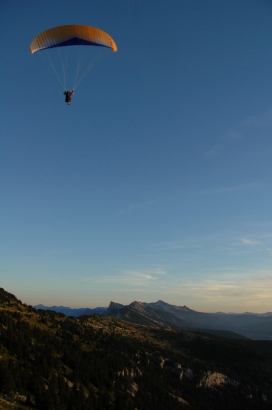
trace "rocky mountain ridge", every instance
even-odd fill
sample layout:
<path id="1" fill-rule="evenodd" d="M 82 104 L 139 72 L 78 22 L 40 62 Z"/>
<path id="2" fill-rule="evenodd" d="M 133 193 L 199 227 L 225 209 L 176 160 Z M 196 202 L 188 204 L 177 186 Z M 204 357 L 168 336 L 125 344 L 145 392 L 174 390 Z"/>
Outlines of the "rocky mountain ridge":
<path id="1" fill-rule="evenodd" d="M 74 309 L 62 306 L 50 306 L 39 305 L 33 306 L 37 309 L 52 310 L 70 316 L 78 317 L 84 314 L 99 314 L 112 316 L 135 323 L 180 329 L 186 329 L 215 333 L 227 336 L 227 332 L 231 332 L 228 337 L 238 337 L 234 334 L 258 340 L 259 339 L 272 340 L 272 312 L 258 314 L 247 312 L 240 314 L 216 312 L 218 313 L 208 313 L 195 311 L 186 306 L 178 306 L 169 304 L 161 300 L 151 303 L 135 301 L 128 305 L 124 305 L 116 302 L 111 302 L 108 308 L 103 307 L 91 309 L 89 308 L 80 308 Z"/>
<path id="2" fill-rule="evenodd" d="M 153 303 L 139 302 L 135 301 L 128 305 L 122 305 L 119 303 L 111 302 L 105 314 L 111 316 L 111 315 L 127 321 L 149 325 L 153 325 L 178 329 L 204 331 L 208 333 L 209 329 L 212 333 L 226 331 L 233 332 L 245 337 L 255 339 L 261 339 L 272 340 L 272 317 L 269 313 L 260 315 L 247 313 L 243 314 L 208 313 L 198 312 L 191 309 L 186 306 L 177 306 L 169 304 L 160 300 L 160 301 Z"/>

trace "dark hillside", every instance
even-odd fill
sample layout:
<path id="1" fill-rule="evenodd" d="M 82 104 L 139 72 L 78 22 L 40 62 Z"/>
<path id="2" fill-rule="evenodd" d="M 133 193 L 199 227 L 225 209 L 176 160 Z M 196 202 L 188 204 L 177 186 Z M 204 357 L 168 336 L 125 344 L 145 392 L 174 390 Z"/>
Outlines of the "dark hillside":
<path id="1" fill-rule="evenodd" d="M 122 410 L 199 409 L 208 410 L 229 409 L 233 410 L 248 409 L 270 409 L 272 405 L 272 343 L 248 340 L 231 340 L 216 336 L 130 323 L 116 318 L 97 315 L 84 315 L 77 319 L 47 310 L 38 310 L 23 304 L 12 295 L 0 289 L 0 408 L 51 410 Z"/>

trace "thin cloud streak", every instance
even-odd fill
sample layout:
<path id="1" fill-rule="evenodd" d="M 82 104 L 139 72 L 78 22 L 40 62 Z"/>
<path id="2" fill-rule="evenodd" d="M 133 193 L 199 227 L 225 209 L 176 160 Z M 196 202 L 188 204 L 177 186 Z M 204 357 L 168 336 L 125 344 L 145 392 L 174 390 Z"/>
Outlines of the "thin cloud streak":
<path id="1" fill-rule="evenodd" d="M 241 239 L 242 244 L 245 245 L 253 246 L 260 245 L 261 243 L 260 241 L 252 240 L 248 238 L 245 238 Z"/>
<path id="2" fill-rule="evenodd" d="M 262 182 L 250 182 L 252 183 L 248 183 L 230 186 L 221 187 L 208 189 L 207 190 L 189 191 L 177 194 L 175 195 L 181 196 L 179 195 L 185 196 L 192 195 L 196 196 L 207 195 L 224 194 L 229 193 L 237 193 L 251 190 L 260 189 L 268 189 L 272 186 L 266 184 Z"/>
<path id="3" fill-rule="evenodd" d="M 197 251 L 205 250 L 205 252 L 213 252 L 216 250 L 217 252 L 234 253 L 255 252 L 270 252 L 272 245 L 272 234 L 253 233 L 246 234 L 231 230 L 232 231 L 218 231 L 205 236 L 199 236 L 161 243 L 153 246 L 163 251 L 169 252 L 170 251 L 185 251 L 192 250 Z"/>
<path id="4" fill-rule="evenodd" d="M 258 129 L 262 128 L 263 129 L 272 127 L 272 108 L 269 108 L 269 109 L 262 113 L 258 115 L 246 118 L 241 122 L 241 127 L 248 128 L 253 128 Z"/>
<path id="5" fill-rule="evenodd" d="M 205 195 L 216 194 L 225 193 L 240 192 L 258 188 L 262 187 L 262 185 L 257 183 L 252 183 L 248 184 L 243 184 L 230 187 L 224 187 L 218 188 L 202 191 L 197 192 L 198 195 Z"/>
<path id="6" fill-rule="evenodd" d="M 267 311 L 271 305 L 272 293 L 272 270 L 268 268 L 258 269 L 251 269 L 229 266 L 231 267 L 221 268 L 211 270 L 205 269 L 205 279 L 202 272 L 189 273 L 185 271 L 178 275 L 166 274 L 165 269 L 160 268 L 128 269 L 123 271 L 116 275 L 104 275 L 90 279 L 95 287 L 105 292 L 112 292 L 119 297 L 118 293 L 121 295 L 127 292 L 134 300 L 137 293 L 145 292 L 145 301 L 155 301 L 161 299 L 169 303 L 179 305 L 186 305 L 195 310 L 203 311 L 202 306 L 205 306 L 204 311 L 216 311 L 220 310 L 225 311 L 237 311 L 241 312 L 246 310 L 249 303 L 252 307 L 252 311 L 259 313 Z"/>
<path id="7" fill-rule="evenodd" d="M 205 157 L 203 158 L 211 159 L 209 158 L 215 157 L 219 155 L 225 150 L 225 146 L 222 144 L 217 144 L 219 145 L 215 145 L 208 150 L 204 152 L 203 156 Z"/>
<path id="8" fill-rule="evenodd" d="M 245 118 L 233 127 L 224 133 L 221 138 L 222 143 L 214 145 L 203 153 L 203 157 L 207 159 L 220 156 L 227 148 L 228 146 L 239 142 L 239 143 L 246 140 L 250 131 L 259 130 L 267 130 L 272 127 L 272 108 L 270 108 L 262 113 L 257 115 Z"/>
<path id="9" fill-rule="evenodd" d="M 129 212 L 134 210 L 135 209 L 141 209 L 153 204 L 157 202 L 159 200 L 157 199 L 153 199 L 155 200 L 150 200 L 148 201 L 135 204 L 133 204 L 130 206 L 126 208 L 119 211 L 118 215 L 124 214 L 125 213 L 129 213 Z"/>
<path id="10" fill-rule="evenodd" d="M 241 271 L 233 269 L 233 273 L 226 272 L 223 276 L 222 273 L 217 277 L 214 275 L 207 275 L 206 279 L 197 278 L 193 281 L 192 279 L 184 279 L 165 289 L 162 293 L 162 298 L 169 298 L 182 301 L 181 304 L 185 304 L 191 308 L 197 310 L 201 310 L 201 306 L 209 307 L 210 311 L 215 311 L 222 310 L 226 311 L 235 310 L 241 312 L 247 310 L 248 302 L 257 313 L 262 313 L 271 309 L 272 287 L 272 269 L 260 271 L 257 269 L 251 272 Z"/>
<path id="11" fill-rule="evenodd" d="M 129 269 L 116 275 L 105 275 L 90 279 L 93 283 L 100 284 L 109 284 L 114 285 L 118 284 L 118 285 L 122 284 L 124 287 L 129 286 L 127 287 L 135 286 L 148 287 L 152 283 L 158 280 L 159 277 L 166 274 L 165 270 L 158 268 L 144 268 L 142 269 Z"/>

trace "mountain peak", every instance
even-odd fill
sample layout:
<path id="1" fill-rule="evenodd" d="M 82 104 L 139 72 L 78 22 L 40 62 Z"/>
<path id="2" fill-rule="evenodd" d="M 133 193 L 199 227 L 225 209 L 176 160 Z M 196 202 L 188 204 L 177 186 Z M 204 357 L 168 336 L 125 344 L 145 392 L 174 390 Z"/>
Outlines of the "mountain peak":
<path id="1" fill-rule="evenodd" d="M 144 306 L 144 303 L 140 301 L 135 301 L 133 302 L 128 306 L 135 307 L 142 306 L 140 307 Z"/>
<path id="2" fill-rule="evenodd" d="M 125 306 L 123 305 L 122 304 L 111 301 L 109 307 L 108 306 L 108 311 L 112 312 L 116 312 L 123 308 Z"/>

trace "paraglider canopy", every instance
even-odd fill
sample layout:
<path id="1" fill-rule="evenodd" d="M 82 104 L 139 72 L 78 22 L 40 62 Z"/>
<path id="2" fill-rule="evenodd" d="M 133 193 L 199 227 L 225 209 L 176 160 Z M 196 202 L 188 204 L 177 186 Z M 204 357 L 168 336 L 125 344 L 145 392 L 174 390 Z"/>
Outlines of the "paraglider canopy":
<path id="1" fill-rule="evenodd" d="M 111 50 L 116 53 L 117 49 L 116 44 L 110 35 L 100 29 L 91 26 L 83 25 L 62 25 L 47 30 L 37 35 L 32 41 L 30 45 L 30 53 L 33 54 L 39 51 L 44 51 L 38 55 L 44 57 L 55 73 L 64 91 L 69 89 L 74 90 L 85 77 L 92 67 L 105 56 Z M 74 72 L 74 77 L 73 86 L 66 86 L 66 81 L 71 79 L 68 77 Z M 69 47 L 71 46 L 79 46 L 77 47 Z M 75 53 L 69 51 L 77 51 Z"/>
<path id="2" fill-rule="evenodd" d="M 30 53 L 33 54 L 38 51 L 51 48 L 68 46 L 77 45 L 102 46 L 110 48 L 115 52 L 117 51 L 117 47 L 113 39 L 105 32 L 97 28 L 89 26 L 83 25 L 65 25 L 49 29 L 41 33 L 34 38 L 30 45 Z"/>

